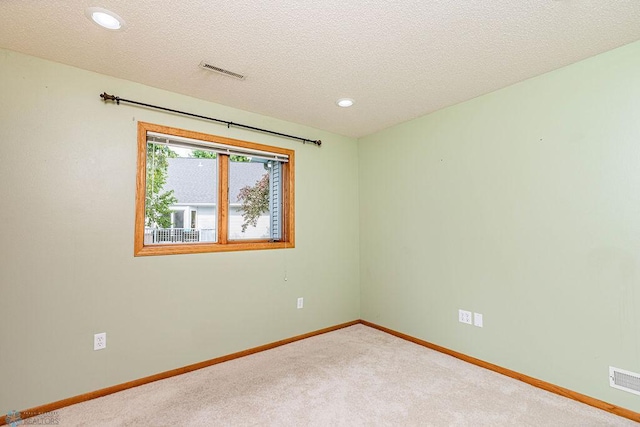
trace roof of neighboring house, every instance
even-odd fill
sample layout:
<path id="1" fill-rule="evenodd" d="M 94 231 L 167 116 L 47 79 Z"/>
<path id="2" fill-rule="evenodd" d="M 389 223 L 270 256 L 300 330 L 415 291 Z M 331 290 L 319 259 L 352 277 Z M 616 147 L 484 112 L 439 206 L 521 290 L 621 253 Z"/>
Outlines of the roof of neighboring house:
<path id="1" fill-rule="evenodd" d="M 217 183 L 217 159 L 193 158 L 179 157 L 177 158 L 168 158 L 168 169 L 167 180 L 163 188 L 168 191 L 173 190 L 179 204 L 191 204 L 216 203 Z M 229 179 L 229 198 L 231 203 L 238 203 L 238 195 L 241 188 L 254 185 L 267 172 L 262 163 L 230 162 Z"/>

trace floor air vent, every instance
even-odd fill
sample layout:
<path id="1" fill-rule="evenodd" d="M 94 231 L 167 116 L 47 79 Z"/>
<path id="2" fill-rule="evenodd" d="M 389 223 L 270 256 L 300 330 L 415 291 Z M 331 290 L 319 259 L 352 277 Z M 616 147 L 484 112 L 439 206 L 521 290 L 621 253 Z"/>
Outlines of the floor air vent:
<path id="1" fill-rule="evenodd" d="M 639 395 L 640 395 L 640 374 L 635 373 L 612 367 L 610 367 L 609 370 L 610 386 L 615 388 Z"/>
<path id="2" fill-rule="evenodd" d="M 208 63 L 204 61 L 203 61 L 199 64 L 200 68 L 218 73 L 226 76 L 235 78 L 240 80 L 244 80 L 246 76 L 218 67 L 217 67 Z"/>

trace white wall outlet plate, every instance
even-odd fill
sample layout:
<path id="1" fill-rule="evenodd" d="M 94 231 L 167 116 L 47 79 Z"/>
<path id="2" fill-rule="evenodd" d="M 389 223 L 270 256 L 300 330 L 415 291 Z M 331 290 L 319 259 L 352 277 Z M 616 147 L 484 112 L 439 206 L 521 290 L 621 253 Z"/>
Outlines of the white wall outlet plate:
<path id="1" fill-rule="evenodd" d="M 472 324 L 472 313 L 469 311 L 463 310 L 459 310 L 459 322 L 465 323 L 468 324 Z"/>
<path id="2" fill-rule="evenodd" d="M 106 348 L 106 332 L 102 332 L 104 333 L 99 333 L 94 335 L 94 350 L 101 350 Z"/>
<path id="3" fill-rule="evenodd" d="M 302 309 L 304 305 L 304 302 L 303 297 L 301 297 L 297 299 L 297 309 Z"/>
<path id="4" fill-rule="evenodd" d="M 483 315 L 479 313 L 474 313 L 474 325 L 478 327 L 483 327 Z"/>

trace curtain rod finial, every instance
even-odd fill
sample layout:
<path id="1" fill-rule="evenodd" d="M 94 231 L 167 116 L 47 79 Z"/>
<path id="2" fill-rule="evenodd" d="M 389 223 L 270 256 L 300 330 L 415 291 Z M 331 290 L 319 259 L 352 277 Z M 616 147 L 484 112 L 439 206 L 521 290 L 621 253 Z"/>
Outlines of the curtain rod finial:
<path id="1" fill-rule="evenodd" d="M 111 101 L 116 101 L 117 99 L 117 97 L 113 95 L 110 95 L 105 92 L 103 92 L 100 96 L 105 102 L 110 100 Z"/>

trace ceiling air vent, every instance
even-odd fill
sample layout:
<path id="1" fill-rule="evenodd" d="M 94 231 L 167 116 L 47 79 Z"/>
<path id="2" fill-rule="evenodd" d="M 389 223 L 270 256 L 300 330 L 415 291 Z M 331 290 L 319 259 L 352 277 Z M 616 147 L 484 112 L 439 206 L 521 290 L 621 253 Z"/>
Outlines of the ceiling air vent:
<path id="1" fill-rule="evenodd" d="M 640 374 L 635 373 L 612 367 L 609 367 L 610 386 L 615 388 L 639 395 L 640 395 Z"/>
<path id="2" fill-rule="evenodd" d="M 246 76 L 218 67 L 217 67 L 208 63 L 204 61 L 203 61 L 199 64 L 200 68 L 218 73 L 226 76 L 235 78 L 240 80 L 244 80 Z"/>

